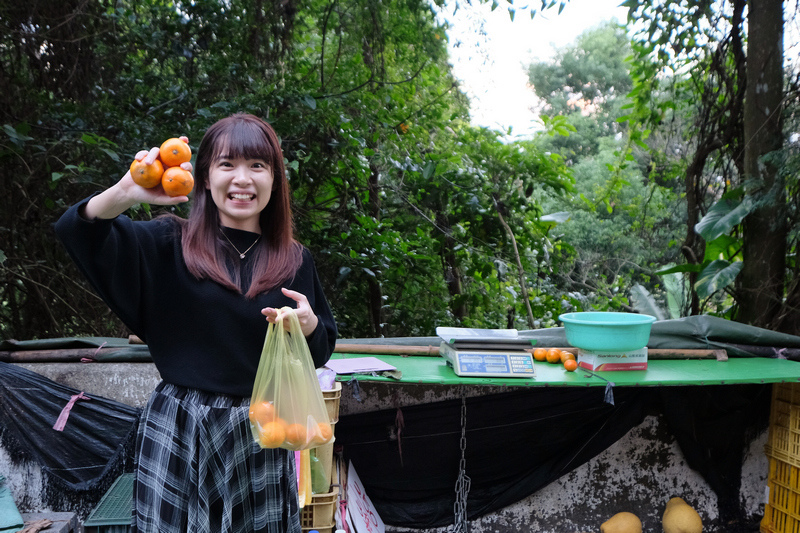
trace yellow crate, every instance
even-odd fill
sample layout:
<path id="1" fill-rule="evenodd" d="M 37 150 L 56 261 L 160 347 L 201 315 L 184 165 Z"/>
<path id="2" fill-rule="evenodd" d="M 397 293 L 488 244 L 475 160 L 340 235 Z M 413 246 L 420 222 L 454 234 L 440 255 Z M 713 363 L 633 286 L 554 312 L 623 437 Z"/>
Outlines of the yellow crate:
<path id="1" fill-rule="evenodd" d="M 790 404 L 800 405 L 800 383 L 775 383 L 773 386 L 772 396 L 773 400 L 778 400 L 786 402 Z"/>
<path id="2" fill-rule="evenodd" d="M 792 515 L 781 510 L 769 504 L 765 505 L 765 513 L 760 526 L 761 533 L 800 533 L 800 520 L 796 515 Z"/>
<path id="3" fill-rule="evenodd" d="M 768 441 L 765 450 L 767 455 L 774 458 L 791 464 L 800 468 L 800 406 L 788 405 L 788 416 L 785 416 L 782 403 L 778 401 L 773 404 L 773 408 L 779 413 L 775 416 L 775 422 L 769 426 Z"/>
<path id="4" fill-rule="evenodd" d="M 337 422 L 339 417 L 339 409 L 341 394 L 341 389 L 342 387 L 341 382 L 334 382 L 334 388 L 329 390 L 323 390 L 322 392 L 330 421 L 333 423 Z"/>
<path id="5" fill-rule="evenodd" d="M 301 530 L 306 531 L 316 530 L 320 533 L 332 533 L 335 527 L 335 512 L 338 501 L 338 494 L 339 490 L 337 486 L 333 486 L 330 493 L 313 495 L 311 504 L 305 506 L 301 512 Z"/>

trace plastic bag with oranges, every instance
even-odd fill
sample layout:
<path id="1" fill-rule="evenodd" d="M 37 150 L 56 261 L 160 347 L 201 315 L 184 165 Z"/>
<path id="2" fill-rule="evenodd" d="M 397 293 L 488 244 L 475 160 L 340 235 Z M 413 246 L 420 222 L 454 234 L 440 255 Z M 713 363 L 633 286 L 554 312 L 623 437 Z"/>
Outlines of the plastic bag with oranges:
<path id="1" fill-rule="evenodd" d="M 269 324 L 251 398 L 249 415 L 251 428 L 254 438 L 262 448 L 282 448 L 290 450 L 301 450 L 310 449 L 330 442 L 333 438 L 333 431 L 310 352 L 296 315 L 287 307 L 282 309 L 277 322 Z"/>

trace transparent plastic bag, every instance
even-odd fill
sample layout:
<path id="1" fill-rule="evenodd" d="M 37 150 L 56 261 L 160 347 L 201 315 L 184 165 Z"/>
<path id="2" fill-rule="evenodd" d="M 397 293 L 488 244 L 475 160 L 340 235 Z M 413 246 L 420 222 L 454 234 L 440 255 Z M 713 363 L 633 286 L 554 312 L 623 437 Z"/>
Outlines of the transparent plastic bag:
<path id="1" fill-rule="evenodd" d="M 296 315 L 290 307 L 280 309 L 278 320 L 275 324 L 269 324 L 257 372 L 250 403 L 250 425 L 255 441 L 263 448 L 282 448 L 295 451 L 314 448 L 330 441 L 333 437 L 333 430 L 327 411 L 310 352 Z M 288 331 L 284 323 L 289 325 Z"/>

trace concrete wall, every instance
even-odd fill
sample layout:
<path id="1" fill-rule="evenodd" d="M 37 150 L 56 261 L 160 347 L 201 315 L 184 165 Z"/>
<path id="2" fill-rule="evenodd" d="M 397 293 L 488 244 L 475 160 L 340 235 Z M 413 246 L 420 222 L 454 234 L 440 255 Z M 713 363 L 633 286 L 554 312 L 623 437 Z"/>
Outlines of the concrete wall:
<path id="1" fill-rule="evenodd" d="M 561 533 L 599 531 L 601 523 L 618 511 L 632 511 L 644 522 L 644 531 L 661 532 L 660 518 L 667 500 L 673 496 L 681 496 L 699 511 L 703 519 L 706 532 L 729 531 L 719 521 L 716 496 L 702 478 L 687 466 L 679 448 L 659 415 L 651 415 L 616 443 L 587 463 L 528 498 L 489 516 L 470 522 L 471 533 L 499 533 L 529 531 Z M 19 365 L 70 387 L 137 407 L 142 407 L 160 378 L 153 365 L 148 363 L 32 363 Z M 460 398 L 461 390 L 453 387 L 437 386 L 399 387 L 383 383 L 359 382 L 357 399 L 352 385 L 343 382 L 340 415 Z M 22 512 L 69 511 L 74 509 L 50 509 L 45 502 L 47 490 L 38 464 L 15 464 L 4 450 L 0 447 L 0 472 L 8 476 L 8 484 Z M 763 451 L 766 440 L 766 432 L 751 444 L 743 469 L 741 499 L 743 507 L 755 524 L 763 512 L 768 463 Z M 507 388 L 470 387 L 465 390 L 469 397 L 508 391 Z M 449 528 L 422 530 L 387 527 L 387 532 L 445 533 Z"/>

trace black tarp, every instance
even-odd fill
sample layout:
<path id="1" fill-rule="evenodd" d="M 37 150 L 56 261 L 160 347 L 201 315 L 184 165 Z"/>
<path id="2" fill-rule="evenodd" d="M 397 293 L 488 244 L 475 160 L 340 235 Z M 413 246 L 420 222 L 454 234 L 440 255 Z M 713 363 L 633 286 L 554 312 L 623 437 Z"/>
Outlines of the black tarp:
<path id="1" fill-rule="evenodd" d="M 606 403 L 602 388 L 536 388 L 466 399 L 465 436 L 465 472 L 472 481 L 466 505 L 470 521 L 524 499 L 594 457 L 643 421 L 645 415 L 662 412 L 688 463 L 701 474 L 718 495 L 721 517 L 728 523 L 744 520 L 738 499 L 745 446 L 768 425 L 770 385 L 737 385 L 710 387 L 614 388 L 614 404 Z M 347 459 L 351 461 L 384 523 L 407 527 L 440 527 L 453 523 L 456 484 L 461 456 L 461 399 L 340 417 L 336 430 L 337 443 L 342 444 Z"/>
<path id="2" fill-rule="evenodd" d="M 67 387 L 29 370 L 12 364 L 0 363 L 0 440 L 13 459 L 38 462 L 48 479 L 71 491 L 92 492 L 108 484 L 110 478 L 125 468 L 125 463 L 130 458 L 138 421 L 139 410 L 121 403 L 89 394 L 84 394 L 88 399 L 78 398 L 74 402 L 61 432 L 53 428 L 63 411 L 74 396 L 80 395 L 82 391 Z"/>

